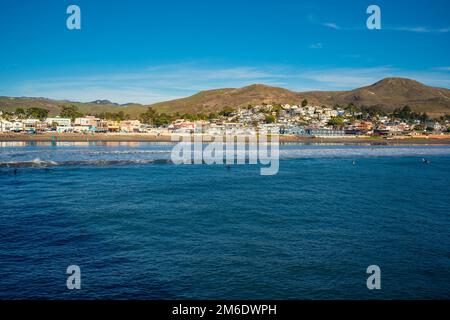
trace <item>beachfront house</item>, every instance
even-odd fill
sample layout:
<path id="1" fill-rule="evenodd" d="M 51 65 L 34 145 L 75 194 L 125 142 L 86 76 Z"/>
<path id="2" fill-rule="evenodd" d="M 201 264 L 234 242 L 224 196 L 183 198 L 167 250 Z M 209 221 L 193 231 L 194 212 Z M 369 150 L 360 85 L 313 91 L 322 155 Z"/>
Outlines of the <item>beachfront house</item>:
<path id="1" fill-rule="evenodd" d="M 10 123 L 12 123 L 11 130 L 9 131 L 16 132 L 22 132 L 24 127 L 22 121 L 15 120 Z"/>
<path id="2" fill-rule="evenodd" d="M 224 125 L 216 124 L 210 124 L 208 128 L 205 129 L 205 133 L 209 135 L 216 136 L 222 135 L 225 133 L 226 129 Z"/>
<path id="3" fill-rule="evenodd" d="M 279 134 L 280 132 L 280 128 L 278 125 L 274 124 L 262 124 L 260 125 L 259 126 L 259 130 L 260 134 Z"/>
<path id="4" fill-rule="evenodd" d="M 53 118 L 47 118 L 45 121 L 47 128 L 55 129 L 58 133 L 71 132 L 73 131 L 72 122 L 71 118 L 66 118 L 57 117 Z"/>
<path id="5" fill-rule="evenodd" d="M 194 122 L 195 125 L 194 130 L 195 135 L 196 134 L 202 134 L 206 133 L 209 129 L 210 125 L 210 122 L 205 120 L 199 120 Z"/>
<path id="6" fill-rule="evenodd" d="M 120 131 L 120 121 L 118 121 L 108 120 L 106 124 L 107 127 L 107 131 L 111 133 L 115 133 Z"/>
<path id="7" fill-rule="evenodd" d="M 0 120 L 0 132 L 10 132 L 13 126 L 12 122 L 5 120 Z"/>
<path id="8" fill-rule="evenodd" d="M 120 132 L 129 133 L 139 133 L 143 130 L 141 130 L 142 124 L 139 120 L 127 120 L 125 121 L 121 121 L 119 126 L 120 128 Z"/>
<path id="9" fill-rule="evenodd" d="M 293 135 L 305 136 L 306 135 L 306 131 L 305 127 L 301 126 L 289 126 L 289 127 L 282 129 L 282 131 L 284 134 Z"/>
<path id="10" fill-rule="evenodd" d="M 169 126 L 169 128 L 173 133 L 182 134 L 190 134 L 195 132 L 195 130 L 196 126 L 194 122 L 183 120 L 185 119 L 179 119 L 175 121 Z"/>
<path id="11" fill-rule="evenodd" d="M 47 118 L 45 121 L 46 124 L 50 127 L 55 124 L 56 126 L 65 127 L 70 127 L 72 123 L 72 121 L 70 118 L 66 118 L 56 117 L 54 118 Z"/>
<path id="12" fill-rule="evenodd" d="M 435 132 L 439 132 L 443 129 L 439 123 L 440 122 L 434 121 L 432 121 L 430 120 L 425 123 L 427 130 Z"/>
<path id="13" fill-rule="evenodd" d="M 398 135 L 402 134 L 404 128 L 401 126 L 395 123 L 389 123 L 385 124 L 381 124 L 374 130 L 374 134 L 377 135 L 385 136 L 390 135 L 390 136 L 394 135 Z"/>
<path id="14" fill-rule="evenodd" d="M 22 121 L 23 127 L 23 131 L 30 133 L 35 133 L 44 129 L 44 126 L 39 119 L 25 119 Z"/>
<path id="15" fill-rule="evenodd" d="M 99 127 L 100 127 L 100 121 L 102 120 L 93 116 L 84 116 L 86 117 L 76 118 L 74 122 L 74 132 L 78 132 L 82 133 L 87 132 L 96 132 Z"/>
<path id="16" fill-rule="evenodd" d="M 341 137 L 345 136 L 345 132 L 344 130 L 340 130 L 323 128 L 307 128 L 305 131 L 307 136 L 320 137 Z"/>

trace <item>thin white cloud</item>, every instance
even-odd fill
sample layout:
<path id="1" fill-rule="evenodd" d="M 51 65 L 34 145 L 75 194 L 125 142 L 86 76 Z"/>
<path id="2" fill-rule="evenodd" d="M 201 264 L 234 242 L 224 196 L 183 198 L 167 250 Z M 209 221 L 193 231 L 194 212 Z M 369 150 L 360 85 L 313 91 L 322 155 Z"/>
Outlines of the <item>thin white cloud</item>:
<path id="1" fill-rule="evenodd" d="M 450 67 L 446 66 L 442 67 L 438 67 L 434 68 L 434 70 L 441 71 L 446 71 L 450 72 Z"/>
<path id="2" fill-rule="evenodd" d="M 323 44 L 321 43 L 316 43 L 312 44 L 308 47 L 311 49 L 321 49 L 323 48 Z"/>
<path id="3" fill-rule="evenodd" d="M 328 23 L 323 23 L 323 26 L 337 30 L 341 30 L 342 28 L 335 23 L 333 22 L 326 22 Z"/>
<path id="4" fill-rule="evenodd" d="M 340 30 L 342 29 L 337 23 L 333 22 L 324 22 L 319 19 L 318 20 L 314 14 L 309 14 L 308 13 L 307 18 L 311 23 L 319 25 L 336 30 Z"/>
<path id="5" fill-rule="evenodd" d="M 69 77 L 60 77 L 29 80 L 22 82 L 15 91 L 21 96 L 41 96 L 56 99 L 65 99 L 85 102 L 100 99 L 106 99 L 119 103 L 137 102 L 147 104 L 188 96 L 202 90 L 214 89 L 226 87 L 240 87 L 256 83 L 264 83 L 270 85 L 281 86 L 286 84 L 281 80 L 286 77 L 275 68 L 234 67 L 224 68 L 194 65 L 187 64 L 185 65 L 179 64 L 177 65 L 164 65 L 151 67 L 141 71 L 122 73 L 114 73 Z"/>
<path id="6" fill-rule="evenodd" d="M 346 90 L 371 84 L 383 78 L 394 76 L 396 71 L 389 67 L 377 67 L 375 68 L 340 68 L 330 69 L 308 70 L 302 73 L 300 76 L 311 83 L 316 83 L 318 88 L 326 88 L 326 90 Z"/>
<path id="7" fill-rule="evenodd" d="M 310 70 L 301 73 L 302 83 L 309 83 L 310 87 L 313 83 L 318 90 L 346 90 L 366 86 L 374 83 L 384 78 L 391 77 L 401 77 L 413 79 L 423 83 L 427 85 L 439 87 L 450 88 L 450 75 L 445 72 L 441 72 L 434 70 L 412 71 L 404 70 L 387 66 L 367 68 L 338 68 L 332 69 Z"/>
<path id="8" fill-rule="evenodd" d="M 434 28 L 423 26 L 417 26 L 413 27 L 388 27 L 385 29 L 396 31 L 400 31 L 418 33 L 446 33 L 450 32 L 450 27 L 442 28 Z"/>
<path id="9" fill-rule="evenodd" d="M 423 33 L 431 33 L 442 34 L 450 32 L 450 26 L 438 28 L 434 27 L 424 26 L 389 26 L 385 27 L 383 26 L 382 30 L 398 31 L 402 32 Z M 306 17 L 310 22 L 319 25 L 335 30 L 354 31 L 365 31 L 368 29 L 361 27 L 345 27 L 335 22 L 324 22 L 323 20 L 317 19 L 315 15 L 310 14 Z"/>

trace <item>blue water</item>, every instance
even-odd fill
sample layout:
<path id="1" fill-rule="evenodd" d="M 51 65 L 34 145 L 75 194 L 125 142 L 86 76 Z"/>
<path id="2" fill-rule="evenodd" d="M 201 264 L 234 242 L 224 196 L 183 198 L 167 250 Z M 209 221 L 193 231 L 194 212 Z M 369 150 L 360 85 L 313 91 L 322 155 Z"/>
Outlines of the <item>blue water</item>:
<path id="1" fill-rule="evenodd" d="M 132 144 L 10 144 L 0 145 L 0 299 L 38 298 L 53 299 L 311 299 L 413 299 L 450 298 L 450 147 L 305 146 L 287 145 L 282 147 L 279 173 L 274 176 L 260 176 L 260 166 L 176 166 L 167 161 L 171 145 L 140 143 Z M 70 291 L 66 287 L 66 269 L 70 264 L 81 267 L 82 289 Z M 381 291 L 369 291 L 366 286 L 366 267 L 377 264 L 381 269 Z M 431 162 L 423 165 L 422 158 Z"/>

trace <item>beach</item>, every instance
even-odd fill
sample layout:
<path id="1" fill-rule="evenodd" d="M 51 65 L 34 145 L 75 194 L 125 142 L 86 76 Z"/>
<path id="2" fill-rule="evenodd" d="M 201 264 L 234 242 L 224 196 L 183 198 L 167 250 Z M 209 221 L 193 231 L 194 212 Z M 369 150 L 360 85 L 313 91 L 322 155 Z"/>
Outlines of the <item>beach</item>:
<path id="1" fill-rule="evenodd" d="M 92 134 L 68 133 L 50 134 L 34 134 L 12 133 L 0 133 L 0 142 L 16 141 L 45 142 L 137 142 L 172 142 L 172 136 L 168 135 L 136 134 L 104 134 L 100 133 Z M 393 145 L 450 145 L 450 135 L 423 137 L 425 136 L 415 137 L 394 137 L 390 138 L 380 137 L 329 137 L 325 138 L 317 137 L 307 137 L 291 135 L 280 135 L 278 140 L 282 143 L 299 143 L 326 144 L 330 143 L 351 144 Z"/>

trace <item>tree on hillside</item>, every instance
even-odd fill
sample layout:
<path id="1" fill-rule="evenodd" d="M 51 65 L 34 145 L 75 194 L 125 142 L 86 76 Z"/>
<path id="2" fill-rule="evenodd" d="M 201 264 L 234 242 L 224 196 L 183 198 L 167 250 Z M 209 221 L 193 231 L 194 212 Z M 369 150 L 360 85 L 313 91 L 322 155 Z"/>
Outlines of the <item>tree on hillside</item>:
<path id="1" fill-rule="evenodd" d="M 150 124 L 157 126 L 161 126 L 171 124 L 169 123 L 173 120 L 171 116 L 167 114 L 163 113 L 159 114 L 151 107 L 149 107 L 148 110 L 140 115 L 140 118 L 143 123 Z"/>
<path id="2" fill-rule="evenodd" d="M 308 104 L 308 100 L 306 99 L 304 99 L 301 104 L 301 105 L 303 108 L 307 106 Z"/>
<path id="3" fill-rule="evenodd" d="M 160 114 L 154 119 L 154 120 L 153 124 L 156 126 L 161 126 L 170 124 L 170 123 L 172 120 L 172 118 L 168 115 L 164 113 Z"/>
<path id="4" fill-rule="evenodd" d="M 429 120 L 429 117 L 427 113 L 424 113 L 420 115 L 420 121 L 424 122 L 423 123 Z"/>
<path id="5" fill-rule="evenodd" d="M 334 126 L 337 127 L 342 127 L 344 124 L 344 118 L 339 116 L 335 117 L 333 117 L 329 120 L 328 125 Z"/>
<path id="6" fill-rule="evenodd" d="M 275 116 L 271 115 L 266 115 L 265 120 L 266 123 L 270 124 L 275 122 L 276 120 Z"/>
<path id="7" fill-rule="evenodd" d="M 395 109 L 393 112 L 394 117 L 401 119 L 407 120 L 411 120 L 417 118 L 417 114 L 413 113 L 411 108 L 407 105 L 400 109 Z"/>
<path id="8" fill-rule="evenodd" d="M 358 107 L 356 106 L 352 103 L 351 103 L 344 109 L 348 112 L 353 116 L 357 111 L 358 113 Z"/>
<path id="9" fill-rule="evenodd" d="M 14 114 L 20 118 L 26 117 L 25 116 L 25 110 L 22 108 L 17 108 L 14 113 Z"/>
<path id="10" fill-rule="evenodd" d="M 129 120 L 130 118 L 130 116 L 122 111 L 120 111 L 116 113 L 106 112 L 105 112 L 95 115 L 99 118 L 108 120 L 117 121 Z"/>
<path id="11" fill-rule="evenodd" d="M 0 119 L 3 118 L 5 120 L 10 121 L 12 119 L 13 115 L 13 113 L 1 110 L 0 111 Z"/>
<path id="12" fill-rule="evenodd" d="M 411 122 L 414 120 L 418 120 L 422 122 L 425 122 L 429 120 L 429 116 L 425 113 L 419 113 L 413 112 L 411 108 L 407 105 L 400 109 L 395 109 L 392 114 L 393 117 L 398 119 L 407 120 Z"/>
<path id="13" fill-rule="evenodd" d="M 361 106 L 360 108 L 363 113 L 363 114 L 367 114 L 368 117 L 383 116 L 387 115 L 383 108 L 379 106 Z"/>
<path id="14" fill-rule="evenodd" d="M 34 107 L 32 108 L 30 108 L 25 111 L 25 115 L 29 118 L 33 118 L 42 120 L 46 118 L 47 118 L 49 111 L 45 109 Z"/>
<path id="15" fill-rule="evenodd" d="M 117 121 L 129 120 L 129 115 L 127 115 L 122 111 L 118 111 L 120 112 L 115 113 L 115 118 L 116 116 Z"/>
<path id="16" fill-rule="evenodd" d="M 61 109 L 60 113 L 60 117 L 65 118 L 69 118 L 73 120 L 76 118 L 83 117 L 84 115 L 83 113 L 79 112 L 77 106 L 73 105 L 69 105 L 71 106 L 62 106 Z"/>
<path id="17" fill-rule="evenodd" d="M 232 108 L 227 106 L 227 107 L 224 108 L 220 113 L 220 115 L 227 117 L 231 116 L 234 112 L 235 110 Z"/>
<path id="18" fill-rule="evenodd" d="M 272 107 L 272 112 L 276 112 L 276 113 L 278 117 L 283 109 L 281 105 L 282 104 L 274 104 Z"/>
<path id="19" fill-rule="evenodd" d="M 148 124 L 153 124 L 154 120 L 158 115 L 156 111 L 151 107 L 149 107 L 148 110 L 140 115 L 140 119 L 143 123 Z"/>
<path id="20" fill-rule="evenodd" d="M 218 114 L 214 112 L 213 112 L 209 114 L 208 117 L 209 120 L 213 120 L 218 118 Z"/>

